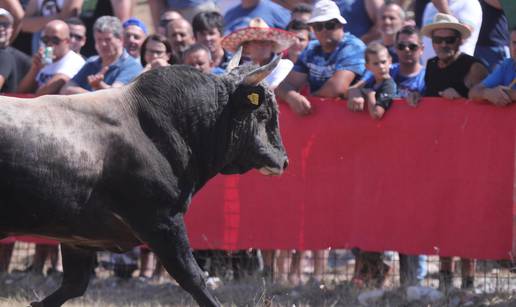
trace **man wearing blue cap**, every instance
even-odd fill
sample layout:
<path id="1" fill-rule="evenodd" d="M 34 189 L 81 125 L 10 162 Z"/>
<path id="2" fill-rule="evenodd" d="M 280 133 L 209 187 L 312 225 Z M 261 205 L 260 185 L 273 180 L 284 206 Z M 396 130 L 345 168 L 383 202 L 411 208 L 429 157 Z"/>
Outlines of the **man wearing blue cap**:
<path id="1" fill-rule="evenodd" d="M 132 16 L 123 23 L 124 33 L 124 47 L 131 56 L 139 60 L 140 58 L 140 52 L 141 46 L 147 35 L 148 34 L 146 26 L 142 21 Z"/>

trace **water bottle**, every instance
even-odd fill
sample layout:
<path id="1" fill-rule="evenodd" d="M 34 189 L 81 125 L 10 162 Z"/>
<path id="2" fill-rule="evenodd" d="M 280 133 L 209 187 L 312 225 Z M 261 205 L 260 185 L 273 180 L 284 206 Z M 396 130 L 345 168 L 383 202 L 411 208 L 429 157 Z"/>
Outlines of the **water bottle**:
<path id="1" fill-rule="evenodd" d="M 45 65 L 51 64 L 53 61 L 53 47 L 48 46 L 44 48 L 42 60 L 42 64 Z"/>

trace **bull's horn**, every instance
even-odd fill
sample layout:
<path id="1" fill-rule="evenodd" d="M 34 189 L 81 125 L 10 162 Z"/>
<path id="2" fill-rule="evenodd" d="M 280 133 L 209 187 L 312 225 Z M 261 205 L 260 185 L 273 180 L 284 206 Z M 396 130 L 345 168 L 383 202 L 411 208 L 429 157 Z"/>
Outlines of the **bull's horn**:
<path id="1" fill-rule="evenodd" d="M 247 85 L 256 85 L 265 78 L 275 69 L 279 62 L 281 58 L 277 55 L 275 55 L 273 59 L 267 64 L 256 69 L 247 74 L 242 82 L 242 84 Z"/>
<path id="2" fill-rule="evenodd" d="M 239 64 L 242 54 L 243 47 L 241 45 L 233 56 L 230 61 L 227 65 L 225 72 L 228 73 L 239 65 Z"/>

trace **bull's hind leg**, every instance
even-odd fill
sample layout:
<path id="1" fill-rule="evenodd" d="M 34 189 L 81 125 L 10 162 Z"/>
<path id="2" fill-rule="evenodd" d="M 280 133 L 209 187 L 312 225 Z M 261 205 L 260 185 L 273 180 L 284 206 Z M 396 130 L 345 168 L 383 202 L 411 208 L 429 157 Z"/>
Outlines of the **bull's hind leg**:
<path id="1" fill-rule="evenodd" d="M 178 213 L 174 216 L 158 222 L 158 227 L 155 226 L 151 229 L 140 229 L 139 232 L 143 240 L 147 242 L 153 251 L 156 253 L 166 269 L 170 274 L 180 285 L 184 289 L 189 292 L 200 306 L 220 306 L 209 292 L 206 286 L 203 274 L 193 256 L 188 239 L 182 214 Z M 153 224 L 146 224 L 139 221 L 140 226 L 149 226 Z"/>
<path id="2" fill-rule="evenodd" d="M 31 303 L 31 306 L 44 307 L 55 307 L 60 306 L 70 299 L 76 297 L 83 295 L 87 288 L 93 267 L 96 254 L 95 252 L 87 250 L 73 248 L 62 244 L 61 249 L 62 253 L 63 269 L 64 273 L 62 282 L 60 287 L 53 293 L 40 302 Z"/>

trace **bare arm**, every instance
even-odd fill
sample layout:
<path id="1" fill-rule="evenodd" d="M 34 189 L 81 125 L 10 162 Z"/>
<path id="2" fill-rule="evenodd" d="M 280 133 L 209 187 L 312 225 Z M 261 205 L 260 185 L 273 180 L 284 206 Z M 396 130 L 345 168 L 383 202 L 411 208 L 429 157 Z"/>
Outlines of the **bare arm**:
<path id="1" fill-rule="evenodd" d="M 5 8 L 13 17 L 13 31 L 11 37 L 11 42 L 14 41 L 18 34 L 21 28 L 21 22 L 23 18 L 25 13 L 22 6 L 21 5 L 19 0 L 0 0 L 0 7 Z"/>
<path id="2" fill-rule="evenodd" d="M 69 77 L 63 74 L 56 74 L 36 91 L 36 95 L 58 94 L 63 86 L 71 79 Z"/>
<path id="3" fill-rule="evenodd" d="M 148 4 L 150 9 L 155 31 L 159 28 L 159 21 L 162 13 L 165 9 L 165 7 L 164 0 L 148 0 Z"/>
<path id="4" fill-rule="evenodd" d="M 37 85 L 36 78 L 38 73 L 44 66 L 42 63 L 42 47 L 40 50 L 32 56 L 31 66 L 29 70 L 20 82 L 17 88 L 17 93 L 35 93 L 37 89 Z"/>
<path id="5" fill-rule="evenodd" d="M 30 1 L 27 7 L 25 17 L 23 18 L 21 30 L 32 33 L 40 31 L 50 20 L 59 19 L 64 20 L 70 17 L 77 17 L 80 13 L 83 2 L 83 0 L 70 0 L 66 1 L 61 12 L 56 15 L 50 16 L 38 16 L 37 0 L 30 0 Z"/>
<path id="6" fill-rule="evenodd" d="M 304 115 L 309 114 L 311 109 L 311 105 L 307 98 L 298 93 L 302 86 L 306 84 L 308 79 L 306 74 L 294 71 L 291 71 L 284 81 L 282 82 L 276 90 L 276 92 L 281 99 L 285 100 L 290 107 L 293 111 L 300 115 Z"/>
<path id="7" fill-rule="evenodd" d="M 483 1 L 495 8 L 501 10 L 503 9 L 502 5 L 499 0 L 485 0 Z"/>
<path id="8" fill-rule="evenodd" d="M 361 39 L 365 44 L 378 39 L 382 36 L 379 30 L 378 17 L 380 9 L 384 4 L 384 0 L 364 0 L 367 13 L 369 17 L 373 24 L 369 30 L 363 35 L 362 35 Z"/>
<path id="9" fill-rule="evenodd" d="M 432 2 L 436 8 L 440 13 L 443 13 L 451 15 L 452 14 L 449 8 L 448 4 L 448 0 L 432 0 Z"/>
<path id="10" fill-rule="evenodd" d="M 114 14 L 117 17 L 123 22 L 131 17 L 133 13 L 133 4 L 134 4 L 132 0 L 111 0 L 111 4 L 113 8 Z"/>
<path id="11" fill-rule="evenodd" d="M 510 103 L 515 100 L 516 96 L 515 97 L 516 91 L 507 88 L 502 86 L 498 86 L 493 88 L 486 88 L 481 82 L 472 88 L 469 92 L 469 98 L 475 100 L 486 100 L 497 106 L 504 106 Z"/>
<path id="12" fill-rule="evenodd" d="M 483 65 L 479 63 L 474 63 L 471 67 L 464 81 L 465 85 L 469 88 L 471 88 L 480 83 L 488 74 L 489 73 L 487 68 Z"/>
<path id="13" fill-rule="evenodd" d="M 368 109 L 370 116 L 374 119 L 381 119 L 385 113 L 385 109 L 381 106 L 376 105 L 376 96 L 375 98 L 376 92 L 374 91 L 368 91 L 366 95 L 367 105 L 368 103 Z"/>
<path id="14" fill-rule="evenodd" d="M 5 79 L 3 75 L 0 75 L 0 90 L 2 88 L 5 82 Z"/>
<path id="15" fill-rule="evenodd" d="M 330 98 L 343 97 L 347 97 L 348 93 L 348 89 L 351 83 L 355 77 L 355 73 L 347 70 L 340 70 L 335 73 L 331 78 L 327 80 L 324 84 L 317 92 L 313 93 L 314 97 L 315 96 Z"/>
<path id="16" fill-rule="evenodd" d="M 90 92 L 77 85 L 74 81 L 70 79 L 61 89 L 59 93 L 62 94 L 67 95 L 83 93 Z"/>

